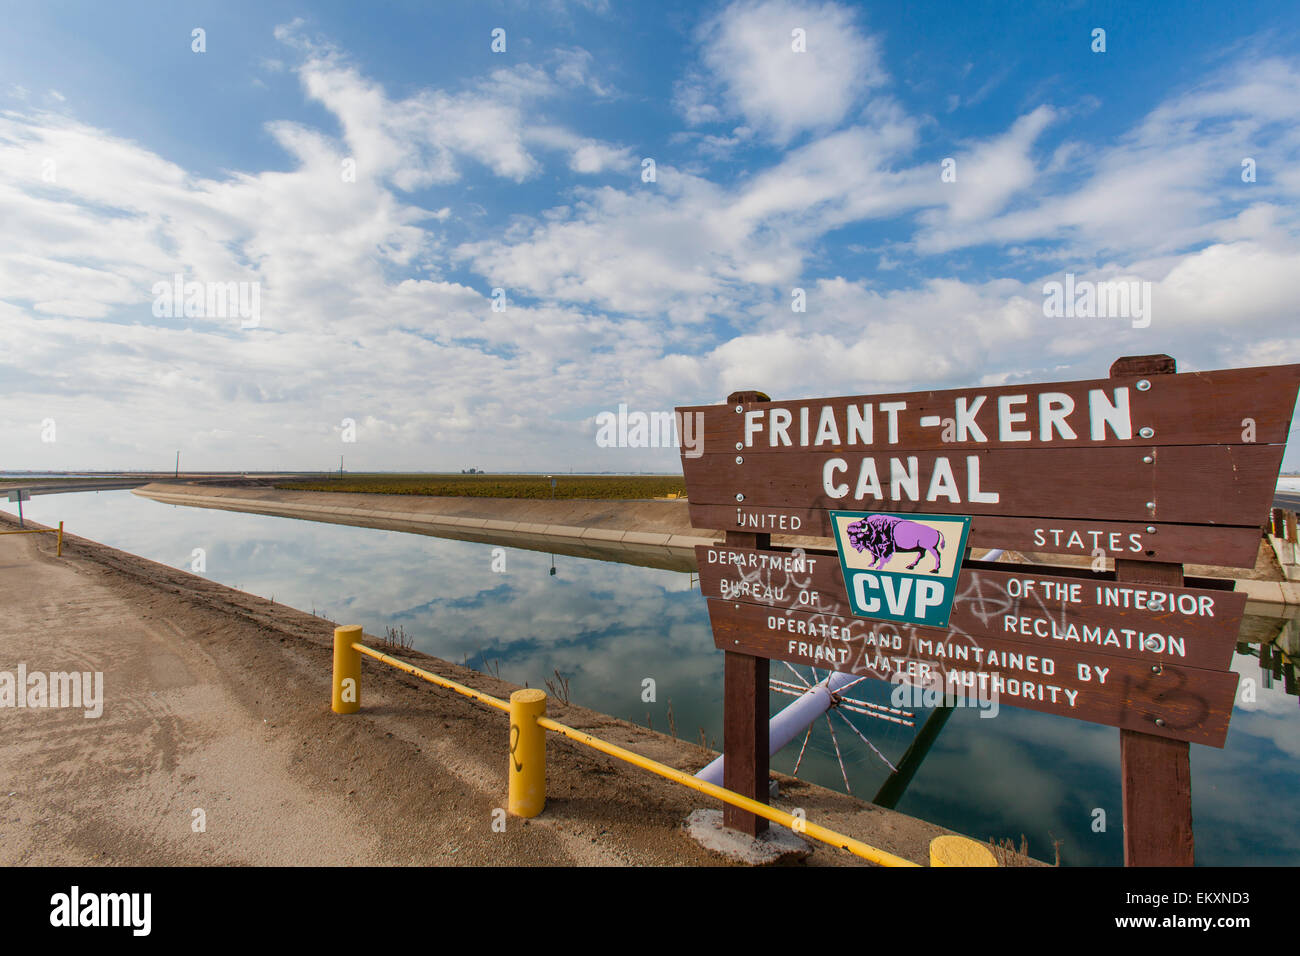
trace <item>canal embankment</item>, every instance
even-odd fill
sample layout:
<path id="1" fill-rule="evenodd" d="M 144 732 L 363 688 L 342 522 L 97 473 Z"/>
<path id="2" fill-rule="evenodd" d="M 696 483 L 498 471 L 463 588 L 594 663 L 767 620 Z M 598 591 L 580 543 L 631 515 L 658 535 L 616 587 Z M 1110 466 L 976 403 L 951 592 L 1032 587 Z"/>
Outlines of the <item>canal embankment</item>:
<path id="1" fill-rule="evenodd" d="M 563 500 L 457 497 L 283 490 L 269 487 L 157 482 L 134 488 L 133 493 L 167 504 L 228 510 L 428 534 L 464 540 L 691 572 L 698 570 L 694 547 L 721 543 L 725 532 L 692 527 L 686 500 Z M 1258 561 L 1252 570 L 1190 565 L 1185 569 L 1188 576 L 1233 579 L 1249 599 L 1248 613 L 1275 613 L 1277 609 L 1300 608 L 1300 582 L 1287 580 L 1269 544 L 1261 537 Z M 1092 558 L 1008 553 L 1003 560 L 1087 567 Z M 775 546 L 833 547 L 833 541 L 814 537 L 772 534 Z"/>
<path id="2" fill-rule="evenodd" d="M 102 673 L 101 713 L 87 718 L 85 709 L 42 707 L 0 710 L 7 732 L 0 750 L 0 865 L 145 865 L 230 864 L 707 865 L 727 862 L 689 839 L 681 825 L 694 808 L 714 805 L 693 792 L 558 737 L 549 742 L 546 812 L 529 822 L 510 817 L 499 828 L 506 795 L 508 725 L 501 714 L 387 668 L 365 668 L 362 712 L 344 717 L 329 711 L 333 622 L 68 533 L 60 558 L 51 535 L 0 536 L 0 604 L 8 624 L 0 634 L 0 671 Z M 948 830 L 798 780 L 781 776 L 780 806 L 892 853 L 924 863 L 930 840 Z M 706 749 L 594 711 L 552 700 L 550 714 L 558 720 L 682 770 L 693 771 L 716 756 Z M 516 685 L 410 650 L 402 658 L 494 696 L 507 697 Z M 817 844 L 809 865 L 856 865 L 858 859 Z M 0 515 L 6 531 L 17 524 L 9 515 Z"/>
<path id="3" fill-rule="evenodd" d="M 684 500 L 556 500 L 450 497 L 297 491 L 251 486 L 219 486 L 159 482 L 134 489 L 133 493 L 167 504 L 220 509 L 427 534 L 472 541 L 685 571 L 695 570 L 694 547 L 721 541 L 722 533 L 693 529 Z"/>

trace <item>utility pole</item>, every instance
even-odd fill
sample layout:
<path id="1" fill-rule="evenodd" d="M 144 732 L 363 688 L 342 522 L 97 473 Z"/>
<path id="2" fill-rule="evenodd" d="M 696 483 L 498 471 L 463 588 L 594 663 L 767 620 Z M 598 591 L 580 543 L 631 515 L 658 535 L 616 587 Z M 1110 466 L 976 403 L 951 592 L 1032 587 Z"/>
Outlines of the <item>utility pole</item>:
<path id="1" fill-rule="evenodd" d="M 177 450 L 176 458 L 175 477 L 178 478 L 179 474 L 179 464 L 180 450 Z"/>
<path id="2" fill-rule="evenodd" d="M 340 457 L 340 463 L 339 474 L 340 480 L 342 480 L 343 474 L 343 454 Z"/>

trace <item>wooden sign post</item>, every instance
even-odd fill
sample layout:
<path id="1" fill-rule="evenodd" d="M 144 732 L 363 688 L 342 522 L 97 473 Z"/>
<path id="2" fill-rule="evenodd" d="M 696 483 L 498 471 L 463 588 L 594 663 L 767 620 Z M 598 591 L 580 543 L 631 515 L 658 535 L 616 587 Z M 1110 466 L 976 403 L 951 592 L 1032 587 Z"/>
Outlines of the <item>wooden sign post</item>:
<path id="1" fill-rule="evenodd" d="M 1192 863 L 1189 742 L 1223 747 L 1239 678 L 1229 668 L 1246 601 L 1223 579 L 1184 580 L 1183 563 L 1253 568 L 1279 471 L 1300 378 L 1300 365 L 1178 374 L 1168 355 L 1117 360 L 1106 380 L 778 402 L 758 392 L 733 392 L 726 405 L 678 408 L 696 417 L 704 446 L 682 459 L 693 526 L 726 530 L 722 545 L 697 548 L 702 592 L 707 596 L 716 646 L 725 652 L 724 785 L 755 800 L 768 800 L 768 661 L 779 659 L 916 687 L 993 696 L 1005 704 L 1117 727 L 1121 735 L 1125 862 L 1131 866 Z M 971 561 L 969 546 L 1087 557 L 1089 568 Z M 838 550 L 773 547 L 772 533 L 834 539 Z M 728 807 L 725 825 L 757 836 L 766 822 Z"/>
<path id="2" fill-rule="evenodd" d="M 1192 866 L 1194 862 L 1189 742 L 1121 728 L 1121 792 L 1124 832 L 1124 858 L 1126 866 Z M 1127 583 L 1175 586 L 1183 584 L 1183 564 L 1116 559 L 1116 579 Z M 1129 375 L 1163 375 L 1176 373 L 1175 360 L 1166 356 L 1120 358 L 1110 367 L 1111 378 Z M 1238 630 L 1231 630 L 1234 641 Z"/>
<path id="3" fill-rule="evenodd" d="M 768 703 L 769 659 L 724 649 L 724 755 L 724 787 L 762 803 L 769 802 L 769 726 Z M 723 825 L 754 837 L 768 829 L 768 820 L 725 803 L 723 811 Z M 728 530 L 725 543 L 734 547 L 770 548 L 770 535 Z M 728 403 L 735 404 L 770 400 L 767 395 L 757 392 L 737 392 L 728 396 Z"/>

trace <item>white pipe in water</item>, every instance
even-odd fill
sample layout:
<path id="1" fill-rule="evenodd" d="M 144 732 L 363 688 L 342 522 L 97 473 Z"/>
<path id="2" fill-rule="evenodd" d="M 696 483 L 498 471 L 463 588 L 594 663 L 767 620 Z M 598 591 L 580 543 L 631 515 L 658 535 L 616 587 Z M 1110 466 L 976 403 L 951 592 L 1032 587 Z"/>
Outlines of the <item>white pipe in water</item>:
<path id="1" fill-rule="evenodd" d="M 853 675 L 833 672 L 828 679 L 817 684 L 771 718 L 769 726 L 769 756 L 776 754 L 829 709 L 832 701 L 832 695 L 857 678 Z M 723 782 L 724 757 L 720 756 L 695 775 L 699 779 L 721 786 Z M 1003 548 L 989 551 L 981 560 L 988 561 L 998 561 L 1004 553 Z"/>

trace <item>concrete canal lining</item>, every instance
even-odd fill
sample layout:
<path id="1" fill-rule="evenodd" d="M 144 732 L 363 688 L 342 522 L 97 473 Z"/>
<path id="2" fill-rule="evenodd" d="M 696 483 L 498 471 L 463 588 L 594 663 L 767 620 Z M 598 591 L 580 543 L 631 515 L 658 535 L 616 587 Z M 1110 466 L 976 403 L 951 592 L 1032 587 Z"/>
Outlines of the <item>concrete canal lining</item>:
<path id="1" fill-rule="evenodd" d="M 685 500 L 548 500 L 294 491 L 263 487 L 157 482 L 133 489 L 133 493 L 162 503 L 236 511 L 409 532 L 685 572 L 697 571 L 694 547 L 721 543 L 725 532 L 692 528 Z M 1262 539 L 1259 562 L 1253 571 L 1187 565 L 1187 575 L 1236 579 L 1236 588 L 1248 595 L 1248 614 L 1286 613 L 1300 605 L 1300 583 L 1284 581 L 1268 546 Z M 1023 555 L 1011 551 L 1005 560 L 1049 565 L 1086 566 L 1091 559 L 1064 555 Z M 834 542 L 824 538 L 772 534 L 774 546 L 834 549 Z"/>
<path id="2" fill-rule="evenodd" d="M 724 534 L 692 528 L 685 502 L 666 500 L 547 500 L 289 491 L 271 488 L 154 483 L 134 489 L 133 493 L 162 503 L 263 514 L 418 533 L 689 572 L 696 570 L 694 547 L 721 541 Z"/>

